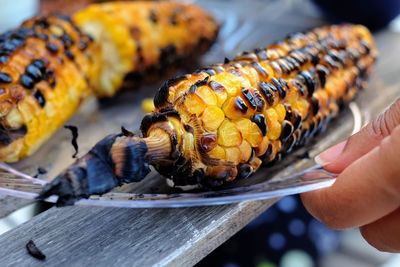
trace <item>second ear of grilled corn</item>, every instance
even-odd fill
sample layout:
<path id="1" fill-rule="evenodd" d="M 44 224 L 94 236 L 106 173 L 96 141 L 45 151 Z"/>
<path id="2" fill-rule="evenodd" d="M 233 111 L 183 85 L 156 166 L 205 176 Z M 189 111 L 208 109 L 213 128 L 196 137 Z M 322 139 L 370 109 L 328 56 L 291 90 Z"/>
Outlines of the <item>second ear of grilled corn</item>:
<path id="1" fill-rule="evenodd" d="M 297 146 L 305 143 L 326 127 L 327 123 L 338 114 L 340 107 L 352 100 L 364 86 L 376 57 L 376 48 L 370 32 L 364 26 L 347 24 L 317 28 L 309 32 L 292 34 L 283 41 L 264 48 L 241 54 L 232 61 L 202 69 L 194 73 L 169 80 L 160 89 L 154 100 L 155 112 L 147 115 L 142 122 L 143 139 L 124 130 L 120 135 L 110 135 L 96 145 L 90 152 L 61 174 L 44 189 L 41 198 L 54 194 L 59 195 L 59 205 L 70 204 L 77 199 L 91 195 L 105 193 L 121 183 L 139 181 L 148 173 L 150 164 L 167 177 L 168 184 L 185 189 L 204 186 L 217 186 L 241 178 L 246 178 L 257 170 L 262 164 L 277 160 Z"/>
<path id="2" fill-rule="evenodd" d="M 0 35 L 0 160 L 9 162 L 13 162 L 31 154 L 46 140 L 68 119 L 72 116 L 82 102 L 90 93 L 89 77 L 96 76 L 96 68 L 99 64 L 96 55 L 99 51 L 96 45 L 88 35 L 84 34 L 68 19 L 60 17 L 52 16 L 48 17 L 37 17 L 26 22 L 19 28 Z"/>
<path id="3" fill-rule="evenodd" d="M 81 102 L 94 92 L 98 97 L 114 95 L 128 73 L 141 73 L 152 68 L 164 67 L 176 60 L 192 53 L 204 51 L 214 41 L 217 31 L 217 25 L 206 12 L 192 5 L 168 1 L 158 2 L 147 1 L 130 3 L 127 2 L 96 4 L 79 12 L 71 19 L 59 16 L 39 16 L 27 21 L 20 27 L 0 36 L 0 161 L 15 162 L 31 154 L 76 112 Z"/>
<path id="4" fill-rule="evenodd" d="M 95 80 L 95 88 L 97 96 L 112 96 L 119 89 L 126 74 L 134 72 L 141 73 L 151 68 L 156 69 L 163 68 L 175 61 L 191 54 L 204 52 L 216 36 L 218 27 L 213 19 L 203 10 L 197 6 L 170 1 L 134 1 L 132 2 L 119 2 L 94 4 L 74 15 L 73 19 L 83 31 L 90 34 L 98 42 L 102 49 L 102 64 L 99 78 Z"/>

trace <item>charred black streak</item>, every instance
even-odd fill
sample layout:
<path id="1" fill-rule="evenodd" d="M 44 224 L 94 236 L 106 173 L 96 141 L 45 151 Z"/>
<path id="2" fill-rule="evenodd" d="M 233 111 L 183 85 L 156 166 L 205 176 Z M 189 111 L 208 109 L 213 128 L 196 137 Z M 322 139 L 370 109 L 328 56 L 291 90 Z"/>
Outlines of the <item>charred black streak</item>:
<path id="1" fill-rule="evenodd" d="M 78 153 L 78 146 L 77 139 L 79 134 L 78 132 L 78 128 L 76 126 L 70 125 L 65 125 L 64 128 L 70 130 L 72 134 L 72 138 L 71 143 L 75 150 L 75 153 L 71 156 L 75 159 Z"/>
<path id="2" fill-rule="evenodd" d="M 28 240 L 30 241 L 26 244 L 26 248 L 29 254 L 33 257 L 39 260 L 43 260 L 42 261 L 46 259 L 46 255 L 39 249 L 33 241 L 34 240 Z"/>
<path id="3" fill-rule="evenodd" d="M 243 99 L 239 96 L 237 98 L 236 96 L 235 103 L 235 107 L 240 111 L 243 113 L 246 113 L 248 109 L 247 105 L 246 104 Z"/>
<path id="4" fill-rule="evenodd" d="M 123 126 L 121 126 L 121 132 L 123 136 L 130 137 L 134 136 L 134 133 L 128 130 Z"/>
<path id="5" fill-rule="evenodd" d="M 174 78 L 167 80 L 159 89 L 154 99 L 154 103 L 157 108 L 159 108 L 168 103 L 169 89 L 172 86 L 176 84 L 181 81 L 186 79 L 186 76 L 182 75 L 183 76 L 178 76 Z"/>

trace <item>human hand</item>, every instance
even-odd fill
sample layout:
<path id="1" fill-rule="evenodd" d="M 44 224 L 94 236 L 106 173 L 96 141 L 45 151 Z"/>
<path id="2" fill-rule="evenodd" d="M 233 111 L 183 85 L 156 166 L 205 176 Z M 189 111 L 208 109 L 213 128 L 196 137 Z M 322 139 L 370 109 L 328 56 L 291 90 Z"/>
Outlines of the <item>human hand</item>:
<path id="1" fill-rule="evenodd" d="M 314 216 L 330 227 L 336 229 L 359 227 L 362 235 L 371 245 L 382 251 L 393 252 L 400 252 L 400 98 L 384 113 L 367 125 L 359 132 L 352 136 L 347 140 L 321 153 L 315 160 L 326 169 L 335 173 L 340 173 L 332 187 L 302 194 L 301 198 L 308 211 Z"/>

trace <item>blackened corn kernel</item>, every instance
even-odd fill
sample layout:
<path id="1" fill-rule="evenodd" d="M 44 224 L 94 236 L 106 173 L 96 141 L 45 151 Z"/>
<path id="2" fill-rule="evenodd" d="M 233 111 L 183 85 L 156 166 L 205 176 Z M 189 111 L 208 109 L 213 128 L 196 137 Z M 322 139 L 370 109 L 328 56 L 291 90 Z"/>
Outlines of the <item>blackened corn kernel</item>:
<path id="1" fill-rule="evenodd" d="M 11 83 L 12 81 L 12 79 L 10 75 L 4 72 L 0 72 L 0 83 Z"/>
<path id="2" fill-rule="evenodd" d="M 33 64 L 29 64 L 31 65 L 28 65 L 25 71 L 26 75 L 28 75 L 35 83 L 39 82 L 42 78 L 42 73 L 40 69 L 36 66 Z"/>
<path id="3" fill-rule="evenodd" d="M 38 103 L 41 107 L 44 107 L 46 103 L 45 97 L 44 96 L 39 89 L 36 89 L 34 93 L 33 94 L 33 95 L 36 99 Z"/>
<path id="4" fill-rule="evenodd" d="M 257 114 L 253 116 L 251 120 L 259 127 L 261 131 L 263 136 L 265 136 L 266 135 L 268 130 L 266 120 L 264 115 L 262 114 Z"/>
<path id="5" fill-rule="evenodd" d="M 46 47 L 50 52 L 55 54 L 58 53 L 59 49 L 57 45 L 53 43 L 48 43 L 47 42 Z"/>
<path id="6" fill-rule="evenodd" d="M 22 85 L 23 86 L 27 89 L 33 89 L 34 85 L 35 85 L 35 81 L 34 80 L 31 76 L 27 74 L 23 74 L 20 79 L 20 81 Z"/>

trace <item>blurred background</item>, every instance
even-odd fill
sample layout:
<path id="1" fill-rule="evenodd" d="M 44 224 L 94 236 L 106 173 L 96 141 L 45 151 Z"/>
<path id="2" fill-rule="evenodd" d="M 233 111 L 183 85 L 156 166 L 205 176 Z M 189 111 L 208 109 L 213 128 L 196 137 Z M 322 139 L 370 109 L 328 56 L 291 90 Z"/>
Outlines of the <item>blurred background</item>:
<path id="1" fill-rule="evenodd" d="M 358 230 L 353 230 L 338 232 L 329 229 L 308 215 L 297 196 L 289 196 L 280 201 L 200 262 L 197 266 L 219 266 L 230 267 L 249 266 L 264 267 L 283 266 L 307 267 L 318 266 L 328 267 L 341 266 L 376 266 L 389 267 L 400 266 L 400 255 L 382 253 L 369 246 L 361 237 Z M 365 24 L 377 34 L 387 31 L 400 33 L 400 0 L 315 0 L 311 1 L 295 0 L 254 0 L 250 1 L 228 0 L 189 1 L 196 2 L 212 12 L 222 25 L 218 42 L 205 57 L 202 64 L 208 64 L 220 61 L 225 57 L 233 57 L 237 52 L 268 44 L 283 37 L 291 32 L 305 30 L 325 23 L 346 21 Z M 24 20 L 38 13 L 56 13 L 69 14 L 94 1 L 87 0 L 73 1 L 51 0 L 0 0 L 0 31 L 5 31 L 20 24 Z M 42 204 L 33 204 L 16 211 L 0 220 L 0 234 L 5 232 L 29 219 L 36 214 L 51 206 Z"/>

